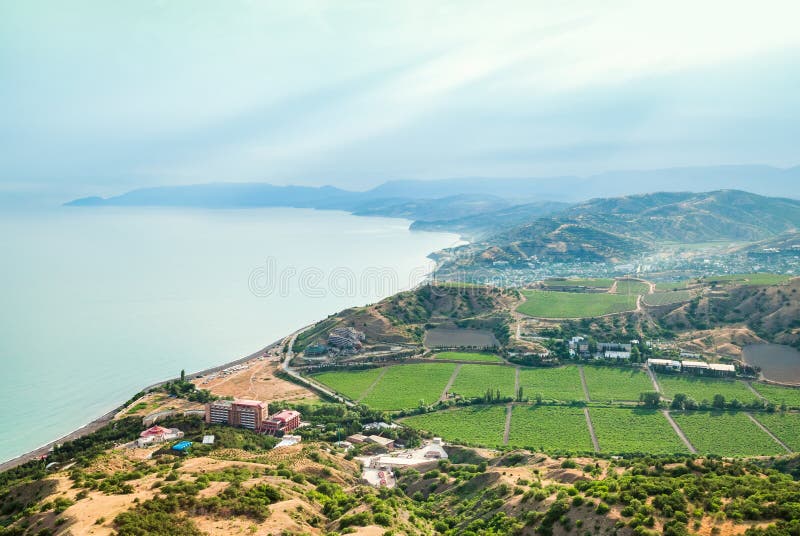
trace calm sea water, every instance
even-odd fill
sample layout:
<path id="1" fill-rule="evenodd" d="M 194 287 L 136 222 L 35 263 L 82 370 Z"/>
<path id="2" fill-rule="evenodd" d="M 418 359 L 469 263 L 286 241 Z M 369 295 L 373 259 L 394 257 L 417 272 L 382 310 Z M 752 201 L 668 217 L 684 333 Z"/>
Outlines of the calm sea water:
<path id="1" fill-rule="evenodd" d="M 458 242 L 454 235 L 409 232 L 407 220 L 361 218 L 337 212 L 288 209 L 221 211 L 151 209 L 88 209 L 62 208 L 41 212 L 0 214 L 0 296 L 0 462 L 61 436 L 115 407 L 147 384 L 176 375 L 183 368 L 191 372 L 247 355 L 299 327 L 349 306 L 370 303 L 419 282 L 431 266 L 425 255 Z"/>

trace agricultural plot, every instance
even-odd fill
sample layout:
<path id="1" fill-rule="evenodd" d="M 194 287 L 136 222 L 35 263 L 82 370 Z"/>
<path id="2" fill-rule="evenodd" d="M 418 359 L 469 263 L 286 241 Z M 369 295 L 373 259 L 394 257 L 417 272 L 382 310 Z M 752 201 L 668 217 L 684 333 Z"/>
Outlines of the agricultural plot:
<path id="1" fill-rule="evenodd" d="M 574 366 L 566 366 L 568 367 L 548 368 L 520 369 L 520 385 L 523 390 L 523 396 L 533 400 L 540 394 L 544 400 L 567 401 L 584 400 L 584 395 L 581 384 L 578 368 Z"/>
<path id="2" fill-rule="evenodd" d="M 616 284 L 616 294 L 625 294 L 640 295 L 649 293 L 651 287 L 647 284 L 639 281 L 627 280 L 618 280 Z"/>
<path id="3" fill-rule="evenodd" d="M 546 318 L 577 318 L 594 317 L 635 310 L 637 302 L 637 296 L 633 295 L 610 294 L 604 293 L 580 293 L 541 291 L 529 291 L 523 291 L 526 301 L 518 306 L 517 311 L 533 317 Z"/>
<path id="4" fill-rule="evenodd" d="M 698 402 L 706 401 L 711 402 L 716 394 L 721 394 L 728 403 L 735 399 L 745 404 L 750 403 L 758 398 L 740 381 L 719 379 L 691 376 L 681 376 L 665 374 L 658 374 L 657 379 L 665 397 L 671 398 L 678 393 L 686 394 Z"/>
<path id="5" fill-rule="evenodd" d="M 763 455 L 774 455 L 785 453 L 785 450 L 748 418 L 744 412 L 693 412 L 681 413 L 673 412 L 672 416 L 690 441 L 700 454 L 714 454 L 723 456 L 740 457 Z"/>
<path id="6" fill-rule="evenodd" d="M 419 364 L 401 365 L 390 367 L 372 391 L 361 402 L 372 408 L 382 410 L 391 410 L 408 409 L 418 407 L 421 402 L 426 405 L 434 404 L 441 395 L 456 366 L 450 363 L 425 363 Z"/>
<path id="7" fill-rule="evenodd" d="M 331 388 L 335 391 L 353 400 L 357 400 L 380 375 L 383 371 L 382 367 L 357 371 L 339 371 L 325 372 L 311 376 L 313 379 Z"/>
<path id="8" fill-rule="evenodd" d="M 454 443 L 492 447 L 502 445 L 505 425 L 506 406 L 471 406 L 463 408 L 429 413 L 408 417 L 401 420 L 402 423 L 410 427 L 427 431 Z"/>
<path id="9" fill-rule="evenodd" d="M 678 436 L 662 413 L 656 410 L 636 409 L 590 408 L 590 415 L 597 438 L 602 452 L 616 454 L 632 453 L 665 454 L 687 453 L 688 449 Z"/>
<path id="10" fill-rule="evenodd" d="M 489 388 L 494 392 L 499 389 L 502 397 L 514 397 L 515 371 L 514 367 L 500 367 L 468 364 L 462 366 L 452 386 L 451 391 L 465 398 L 474 398 L 483 396 Z"/>
<path id="11" fill-rule="evenodd" d="M 783 387 L 759 383 L 752 383 L 754 389 L 772 403 L 779 406 L 783 404 L 789 407 L 797 408 L 800 407 L 800 388 Z"/>
<path id="12" fill-rule="evenodd" d="M 510 446 L 548 452 L 592 452 L 593 447 L 582 408 L 562 406 L 513 406 L 509 442 Z"/>
<path id="13" fill-rule="evenodd" d="M 455 352 L 443 352 L 433 355 L 434 359 L 445 360 L 469 361 L 476 362 L 502 362 L 501 358 L 495 354 L 485 353 Z"/>
<path id="14" fill-rule="evenodd" d="M 750 274 L 737 274 L 704 278 L 702 282 L 709 283 L 730 283 L 756 286 L 757 285 L 775 285 L 789 280 L 793 276 L 779 274 L 763 273 L 752 273 Z"/>
<path id="15" fill-rule="evenodd" d="M 542 282 L 547 287 L 557 288 L 562 287 L 583 287 L 590 288 L 607 289 L 612 286 L 614 281 L 609 278 L 577 278 L 573 279 L 549 279 Z"/>
<path id="16" fill-rule="evenodd" d="M 643 299 L 646 306 L 659 306 L 685 302 L 691 300 L 694 294 L 691 291 L 683 290 L 681 291 L 674 291 L 656 292 L 652 294 L 645 295 Z"/>
<path id="17" fill-rule="evenodd" d="M 585 366 L 584 373 L 591 401 L 605 402 L 614 401 L 638 401 L 642 392 L 654 391 L 653 385 L 647 374 L 640 369 Z"/>
<path id="18" fill-rule="evenodd" d="M 800 414 L 796 413 L 760 413 L 753 416 L 791 449 L 796 452 L 800 450 Z"/>
<path id="19" fill-rule="evenodd" d="M 683 281 L 669 282 L 659 282 L 655 283 L 655 288 L 656 292 L 676 291 L 680 291 L 685 290 L 689 283 L 688 279 Z"/>

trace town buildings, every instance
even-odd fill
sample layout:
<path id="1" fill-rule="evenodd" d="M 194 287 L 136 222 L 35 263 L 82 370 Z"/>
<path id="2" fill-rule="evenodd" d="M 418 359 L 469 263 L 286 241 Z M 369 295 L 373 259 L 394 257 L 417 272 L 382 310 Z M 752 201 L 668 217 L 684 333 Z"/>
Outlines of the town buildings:
<path id="1" fill-rule="evenodd" d="M 219 400 L 211 402 L 206 405 L 206 412 L 205 419 L 207 423 L 226 424 L 232 426 L 245 428 L 260 432 L 268 415 L 268 403 L 254 400 L 237 399 L 232 401 L 228 400 Z"/>
<path id="2" fill-rule="evenodd" d="M 263 429 L 264 433 L 274 435 L 281 431 L 283 433 L 292 432 L 300 426 L 301 413 L 291 410 L 282 410 L 269 418 L 268 420 L 264 422 Z"/>
<path id="3" fill-rule="evenodd" d="M 153 426 L 140 433 L 140 436 L 137 440 L 137 446 L 141 448 L 149 445 L 161 443 L 181 438 L 185 435 L 182 431 L 176 428 L 166 428 L 159 426 Z"/>

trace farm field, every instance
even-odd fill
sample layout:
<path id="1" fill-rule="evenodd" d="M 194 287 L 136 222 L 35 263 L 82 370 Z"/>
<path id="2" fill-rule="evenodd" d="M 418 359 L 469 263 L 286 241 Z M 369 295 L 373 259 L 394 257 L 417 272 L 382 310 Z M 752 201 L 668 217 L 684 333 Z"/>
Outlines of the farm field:
<path id="1" fill-rule="evenodd" d="M 622 281 L 617 281 L 616 285 L 616 294 L 628 294 L 641 295 L 649 293 L 650 289 L 650 285 L 639 281 L 626 280 Z"/>
<path id="2" fill-rule="evenodd" d="M 501 396 L 514 397 L 515 371 L 514 367 L 500 367 L 468 364 L 462 366 L 451 388 L 452 392 L 467 398 L 482 397 L 489 388 L 493 391 L 500 389 Z"/>
<path id="3" fill-rule="evenodd" d="M 357 400 L 366 390 L 379 376 L 383 370 L 382 368 L 375 368 L 371 369 L 354 371 L 337 371 L 325 372 L 313 375 L 313 379 L 331 388 L 341 394 L 353 400 Z"/>
<path id="4" fill-rule="evenodd" d="M 684 393 L 698 402 L 705 400 L 712 402 L 715 394 L 722 394 L 727 402 L 736 399 L 745 404 L 751 402 L 757 398 L 742 382 L 734 380 L 715 379 L 691 376 L 681 376 L 666 374 L 657 374 L 657 379 L 664 395 L 668 398 L 672 398 L 676 393 Z"/>
<path id="5" fill-rule="evenodd" d="M 601 452 L 614 454 L 635 453 L 664 454 L 687 453 L 688 449 L 674 431 L 664 415 L 659 410 L 636 409 L 590 408 L 589 412 L 598 440 Z"/>
<path id="6" fill-rule="evenodd" d="M 425 363 L 419 364 L 402 365 L 390 367 L 372 391 L 361 402 L 372 408 L 382 410 L 394 410 L 414 408 L 419 406 L 420 401 L 429 404 L 435 403 L 441 395 L 456 366 L 450 363 Z"/>
<path id="7" fill-rule="evenodd" d="M 584 373 L 591 400 L 604 402 L 615 401 L 638 401 L 642 392 L 654 391 L 653 385 L 647 374 L 639 369 L 634 369 L 590 366 L 584 366 Z"/>
<path id="8" fill-rule="evenodd" d="M 557 451 L 582 452 L 592 452 L 593 447 L 582 408 L 561 406 L 513 406 L 509 440 L 510 446 L 550 452 Z"/>
<path id="9" fill-rule="evenodd" d="M 527 300 L 518 306 L 517 311 L 530 316 L 544 318 L 576 318 L 593 317 L 635 310 L 638 296 L 601 293 L 577 293 L 527 290 L 522 292 Z"/>
<path id="10" fill-rule="evenodd" d="M 738 284 L 753 285 L 772 285 L 781 283 L 789 280 L 793 276 L 779 274 L 763 273 L 753 273 L 749 274 L 737 274 L 721 276 L 717 276 L 701 279 L 705 283 L 724 283 L 729 282 Z"/>
<path id="11" fill-rule="evenodd" d="M 544 280 L 543 284 L 548 287 L 573 287 L 602 288 L 608 289 L 612 286 L 614 281 L 609 278 L 577 278 L 575 279 L 554 279 Z"/>
<path id="12" fill-rule="evenodd" d="M 491 447 L 502 445 L 505 425 L 506 406 L 494 406 L 474 406 L 417 415 L 401 419 L 402 423 L 411 427 L 428 431 L 446 440 L 462 444 L 486 446 Z"/>
<path id="13" fill-rule="evenodd" d="M 684 302 L 691 300 L 694 294 L 691 291 L 684 290 L 680 291 L 676 291 L 656 292 L 652 294 L 645 295 L 643 299 L 645 305 L 652 306 L 656 306 L 667 305 Z"/>
<path id="14" fill-rule="evenodd" d="M 655 288 L 656 292 L 669 291 L 682 291 L 688 286 L 689 282 L 687 279 L 682 281 L 664 282 L 659 282 L 655 283 Z"/>
<path id="15" fill-rule="evenodd" d="M 791 449 L 794 451 L 800 451 L 800 414 L 796 413 L 758 413 L 753 416 Z"/>
<path id="16" fill-rule="evenodd" d="M 703 412 L 672 413 L 673 418 L 699 453 L 738 457 L 762 455 L 776 455 L 786 452 L 781 447 L 748 418 L 744 412 Z"/>
<path id="17" fill-rule="evenodd" d="M 523 396 L 534 400 L 539 393 L 544 400 L 568 401 L 579 400 L 584 400 L 584 395 L 581 384 L 578 368 L 574 365 L 565 367 L 549 368 L 520 369 L 520 385 L 523 390 Z"/>
<path id="18" fill-rule="evenodd" d="M 434 359 L 447 360 L 472 361 L 475 362 L 502 362 L 501 358 L 495 354 L 485 353 L 455 352 L 443 352 L 433 355 Z"/>
<path id="19" fill-rule="evenodd" d="M 755 390 L 765 397 L 769 401 L 779 406 L 785 404 L 790 407 L 800 407 L 800 388 L 783 387 L 753 382 L 752 384 Z"/>

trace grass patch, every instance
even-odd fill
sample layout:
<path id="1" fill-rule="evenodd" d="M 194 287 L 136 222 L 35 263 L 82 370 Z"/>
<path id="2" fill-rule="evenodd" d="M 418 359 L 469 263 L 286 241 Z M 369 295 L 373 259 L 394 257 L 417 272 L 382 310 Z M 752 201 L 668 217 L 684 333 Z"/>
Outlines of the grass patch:
<path id="1" fill-rule="evenodd" d="M 787 445 L 792 451 L 800 451 L 800 414 L 796 413 L 760 413 L 753 416 L 759 421 L 777 437 Z"/>
<path id="2" fill-rule="evenodd" d="M 600 447 L 602 452 L 619 454 L 630 453 L 655 454 L 664 454 L 687 453 L 688 449 L 678 436 L 662 413 L 656 410 L 636 409 L 590 408 L 590 415 Z"/>
<path id="3" fill-rule="evenodd" d="M 729 283 L 753 286 L 769 285 L 773 285 L 785 282 L 792 278 L 792 276 L 779 274 L 765 273 L 752 273 L 750 274 L 738 274 L 719 276 L 714 276 L 701 279 L 705 283 Z"/>
<path id="4" fill-rule="evenodd" d="M 636 310 L 637 296 L 633 295 L 610 294 L 604 293 L 580 293 L 537 291 L 521 291 L 526 298 L 525 302 L 519 305 L 516 311 L 530 316 L 544 318 L 574 318 L 595 317 L 610 314 Z"/>
<path id="5" fill-rule="evenodd" d="M 494 447 L 502 444 L 505 425 L 506 406 L 471 406 L 469 407 L 417 415 L 401 419 L 402 423 L 413 428 L 425 430 L 454 443 Z"/>
<path id="6" fill-rule="evenodd" d="M 556 288 L 563 287 L 576 287 L 599 288 L 609 289 L 613 284 L 615 280 L 608 278 L 575 278 L 573 279 L 548 279 L 543 281 L 543 284 L 548 287 Z"/>
<path id="7" fill-rule="evenodd" d="M 639 369 L 627 368 L 584 366 L 584 372 L 591 401 L 603 402 L 616 401 L 638 401 L 642 392 L 654 391 L 653 385 L 647 374 Z"/>
<path id="8" fill-rule="evenodd" d="M 742 412 L 693 412 L 681 413 L 673 412 L 673 418 L 682 429 L 689 440 L 701 454 L 714 454 L 723 456 L 740 457 L 763 455 L 777 455 L 785 452 L 780 446 L 765 433 Z"/>
<path id="9" fill-rule="evenodd" d="M 584 395 L 581 384 L 579 372 L 577 366 L 566 366 L 568 367 L 548 368 L 520 369 L 520 385 L 523 390 L 523 396 L 533 400 L 540 394 L 544 400 L 565 401 L 584 400 Z"/>
<path id="10" fill-rule="evenodd" d="M 502 362 L 502 359 L 498 356 L 494 354 L 488 353 L 455 352 L 442 352 L 434 355 L 433 359 L 448 360 L 468 361 L 477 362 Z"/>
<path id="11" fill-rule="evenodd" d="M 509 445 L 533 450 L 549 452 L 555 451 L 580 452 L 593 452 L 593 447 L 582 408 L 568 407 L 540 406 L 513 406 L 512 417 L 509 439 Z"/>
<path id="12" fill-rule="evenodd" d="M 325 372 L 311 376 L 313 379 L 331 388 L 337 392 L 353 400 L 357 400 L 378 377 L 384 369 L 378 368 L 354 371 L 337 371 Z"/>
<path id="13" fill-rule="evenodd" d="M 777 405 L 785 404 L 789 407 L 797 408 L 800 407 L 800 388 L 791 388 L 753 382 L 754 389 L 771 402 Z"/>
<path id="14" fill-rule="evenodd" d="M 668 282 L 659 282 L 655 283 L 655 288 L 656 292 L 681 291 L 686 289 L 690 282 L 689 280 L 682 280 L 684 281 Z"/>
<path id="15" fill-rule="evenodd" d="M 616 293 L 628 295 L 628 294 L 639 295 L 647 294 L 650 290 L 650 286 L 646 283 L 640 281 L 626 280 L 618 280 L 616 284 Z"/>
<path id="16" fill-rule="evenodd" d="M 656 292 L 652 294 L 648 294 L 643 297 L 644 304 L 648 306 L 659 306 L 685 302 L 691 300 L 694 294 L 691 291 L 684 290 L 680 291 Z"/>
<path id="17" fill-rule="evenodd" d="M 457 365 L 448 363 L 424 363 L 420 364 L 401 365 L 390 367 L 375 387 L 362 401 L 366 405 L 372 408 L 382 410 L 391 410 L 408 409 L 418 407 L 421 402 L 426 405 L 434 404 L 441 395 Z"/>
<path id="18" fill-rule="evenodd" d="M 722 394 L 727 402 L 737 399 L 744 404 L 754 401 L 758 398 L 740 381 L 708 378 L 703 377 L 661 374 L 656 376 L 665 396 L 671 398 L 678 393 L 683 393 L 699 402 L 705 400 L 712 403 L 715 394 Z"/>
<path id="19" fill-rule="evenodd" d="M 493 392 L 499 389 L 502 396 L 514 397 L 515 371 L 514 367 L 501 367 L 477 365 L 463 365 L 460 370 L 451 388 L 452 392 L 467 398 L 482 397 L 489 388 Z"/>

